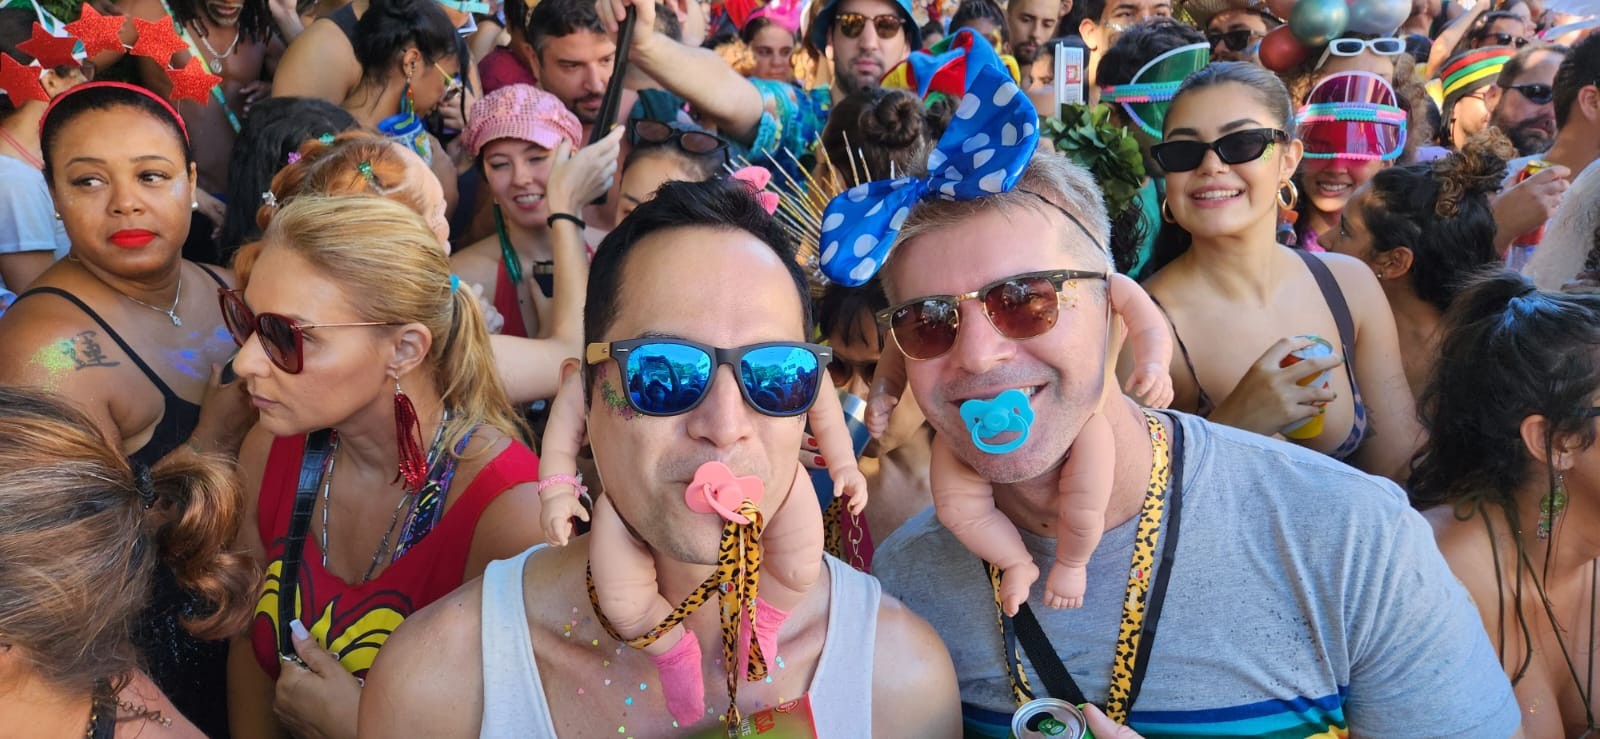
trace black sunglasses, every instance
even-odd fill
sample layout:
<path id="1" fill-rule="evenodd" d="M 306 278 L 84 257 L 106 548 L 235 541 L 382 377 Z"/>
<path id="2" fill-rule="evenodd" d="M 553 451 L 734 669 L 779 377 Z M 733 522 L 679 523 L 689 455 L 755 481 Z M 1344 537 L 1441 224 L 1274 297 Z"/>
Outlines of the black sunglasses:
<path id="1" fill-rule="evenodd" d="M 1545 105 L 1551 103 L 1553 96 L 1553 89 L 1551 85 L 1539 83 L 1528 83 L 1530 84 L 1512 85 L 1507 87 L 1518 92 L 1529 101 L 1537 105 Z"/>
<path id="2" fill-rule="evenodd" d="M 1288 141 L 1289 137 L 1285 131 L 1271 128 L 1260 128 L 1243 130 L 1228 134 L 1210 142 L 1191 140 L 1166 141 L 1151 147 L 1151 154 L 1164 171 L 1170 173 L 1191 171 L 1199 167 L 1208 151 L 1215 151 L 1221 162 L 1230 165 L 1243 163 L 1260 158 L 1270 145 Z"/>
<path id="3" fill-rule="evenodd" d="M 1206 31 L 1205 36 L 1208 45 L 1214 48 L 1221 42 L 1229 51 L 1239 52 L 1244 51 L 1258 36 L 1255 32 L 1249 29 L 1241 29 L 1223 32 Z"/>
<path id="4" fill-rule="evenodd" d="M 1494 33 L 1492 34 L 1485 34 L 1479 38 L 1486 40 L 1493 40 L 1494 45 L 1507 46 L 1513 46 L 1520 49 L 1525 46 L 1530 42 L 1527 38 L 1504 33 Z"/>
<path id="5" fill-rule="evenodd" d="M 685 153 L 697 156 L 709 155 L 724 150 L 727 146 L 727 142 L 719 137 L 708 132 L 686 127 L 679 124 L 650 119 L 635 119 L 629 122 L 629 138 L 632 145 L 648 144 L 655 145 L 674 144 Z"/>
<path id="6" fill-rule="evenodd" d="M 879 15 L 870 17 L 859 13 L 838 13 L 835 18 L 839 28 L 846 38 L 853 39 L 859 37 L 864 30 L 867 21 L 871 19 L 877 35 L 881 39 L 893 38 L 900 33 L 903 23 L 899 16 L 892 14 Z"/>
<path id="7" fill-rule="evenodd" d="M 832 357 L 829 347 L 803 342 L 767 342 L 726 349 L 680 339 L 640 338 L 622 341 L 589 343 L 586 348 L 586 362 L 592 366 L 614 358 L 620 368 L 624 385 L 621 394 L 632 409 L 648 416 L 672 416 L 690 412 L 706 398 L 720 365 L 733 367 L 744 399 L 756 412 L 773 417 L 789 417 L 804 414 L 814 402 L 821 386 L 821 374 Z"/>

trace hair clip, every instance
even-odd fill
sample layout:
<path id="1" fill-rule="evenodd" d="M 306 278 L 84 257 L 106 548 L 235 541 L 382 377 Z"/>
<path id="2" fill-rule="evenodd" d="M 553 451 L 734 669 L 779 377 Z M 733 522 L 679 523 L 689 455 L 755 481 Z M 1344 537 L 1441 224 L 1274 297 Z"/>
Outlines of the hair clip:
<path id="1" fill-rule="evenodd" d="M 376 187 L 377 182 L 372 165 L 369 161 L 361 161 L 357 166 L 357 170 L 361 175 L 365 179 Z"/>
<path id="2" fill-rule="evenodd" d="M 269 190 L 262 193 L 261 197 L 264 205 L 276 209 L 279 205 L 279 201 L 275 194 L 270 190 Z"/>
<path id="3" fill-rule="evenodd" d="M 286 164 L 292 165 L 298 162 L 303 157 L 299 151 L 293 151 L 288 154 L 286 158 Z"/>
<path id="4" fill-rule="evenodd" d="M 147 510 L 153 507 L 157 497 L 155 492 L 150 470 L 148 466 L 139 463 L 136 470 L 135 481 L 135 488 L 143 508 Z"/>
<path id="5" fill-rule="evenodd" d="M 325 146 L 332 145 L 335 139 L 335 134 L 330 132 L 328 133 L 324 133 L 316 139 Z"/>

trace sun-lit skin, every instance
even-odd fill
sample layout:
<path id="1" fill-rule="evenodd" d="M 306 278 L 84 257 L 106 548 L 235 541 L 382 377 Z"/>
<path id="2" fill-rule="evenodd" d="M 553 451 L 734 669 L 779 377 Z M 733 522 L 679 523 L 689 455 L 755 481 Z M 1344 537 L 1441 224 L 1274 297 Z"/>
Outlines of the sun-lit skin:
<path id="1" fill-rule="evenodd" d="M 552 153 L 549 149 L 534 143 L 517 139 L 505 138 L 492 141 L 483 148 L 481 156 L 488 186 L 505 220 L 525 231 L 544 230 L 549 212 L 545 199 L 546 185 L 554 165 Z"/>
<path id="2" fill-rule="evenodd" d="M 686 181 L 694 178 L 677 155 L 663 151 L 657 154 L 639 157 L 623 172 L 619 191 L 621 199 L 618 214 L 619 222 L 640 205 L 652 198 L 661 185 L 669 181 Z"/>
<path id="3" fill-rule="evenodd" d="M 1308 198 L 1311 206 L 1310 220 L 1307 227 L 1320 233 L 1337 225 L 1340 215 L 1358 188 L 1373 178 L 1387 163 L 1378 160 L 1320 159 L 1307 158 L 1302 162 L 1300 171 L 1301 197 Z"/>
<path id="4" fill-rule="evenodd" d="M 908 31 L 904 26 L 891 37 L 881 38 L 870 19 L 880 15 L 901 16 L 897 5 L 886 0 L 844 0 L 839 5 L 837 13 L 859 13 L 869 19 L 860 35 L 852 39 L 845 35 L 836 20 L 829 32 L 829 42 L 833 55 L 835 81 L 845 93 L 874 85 L 890 67 L 906 59 L 910 52 Z"/>
<path id="5" fill-rule="evenodd" d="M 754 76 L 759 78 L 787 82 L 794 78 L 791 60 L 795 44 L 794 37 L 785 29 L 774 23 L 762 27 L 751 40 L 749 47 L 756 60 Z"/>
<path id="6" fill-rule="evenodd" d="M 609 37 L 584 30 L 546 40 L 543 47 L 536 55 L 537 66 L 535 70 L 540 87 L 556 96 L 571 111 L 575 114 L 586 128 L 594 124 L 598 118 L 605 90 L 610 80 L 617 46 Z"/>
<path id="7" fill-rule="evenodd" d="M 1054 36 L 1058 19 L 1059 2 L 1055 0 L 1011 0 L 1006 9 L 1006 14 L 1011 50 L 1019 64 L 1027 65 L 1032 63 L 1045 43 Z"/>

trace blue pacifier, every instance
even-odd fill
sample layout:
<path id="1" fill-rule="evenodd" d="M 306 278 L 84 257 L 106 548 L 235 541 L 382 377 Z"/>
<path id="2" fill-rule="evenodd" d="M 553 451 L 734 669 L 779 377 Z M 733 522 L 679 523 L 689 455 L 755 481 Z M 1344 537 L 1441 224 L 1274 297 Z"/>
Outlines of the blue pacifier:
<path id="1" fill-rule="evenodd" d="M 981 451 L 992 454 L 1004 454 L 1019 448 L 1027 439 L 1034 417 L 1027 395 L 1016 389 L 1009 389 L 990 400 L 972 399 L 963 403 L 960 409 L 975 446 Z M 992 438 L 1008 432 L 1016 432 L 1018 436 L 1010 441 L 998 444 L 985 443 L 984 438 Z"/>

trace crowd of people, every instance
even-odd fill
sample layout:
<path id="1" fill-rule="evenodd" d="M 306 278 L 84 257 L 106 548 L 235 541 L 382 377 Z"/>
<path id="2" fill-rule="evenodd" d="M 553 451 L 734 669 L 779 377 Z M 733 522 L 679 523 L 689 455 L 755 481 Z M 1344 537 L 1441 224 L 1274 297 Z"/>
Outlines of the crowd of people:
<path id="1" fill-rule="evenodd" d="M 1600 732 L 1593 686 L 1600 519 L 1600 19 L 1569 0 L 104 0 L 68 7 L 28 0 L 0 6 L 0 737 L 713 736 L 1043 736 L 1072 726 L 1104 739 L 1201 736 L 1578 737 Z"/>

